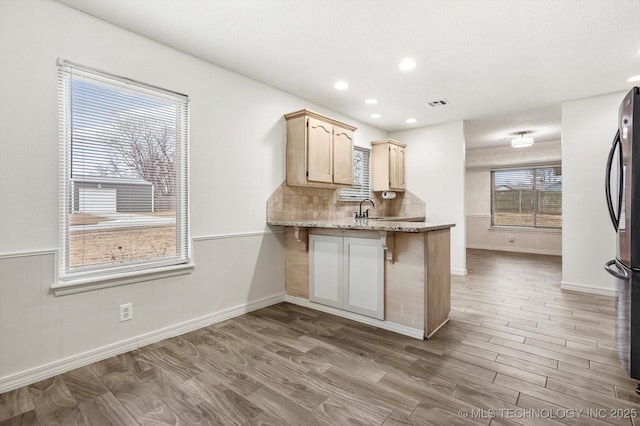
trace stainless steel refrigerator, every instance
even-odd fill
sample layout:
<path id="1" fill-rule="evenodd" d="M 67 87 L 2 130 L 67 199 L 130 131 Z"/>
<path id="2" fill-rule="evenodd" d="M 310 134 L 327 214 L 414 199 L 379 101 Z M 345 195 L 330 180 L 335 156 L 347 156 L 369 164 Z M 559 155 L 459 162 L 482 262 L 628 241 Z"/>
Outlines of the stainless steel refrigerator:
<path id="1" fill-rule="evenodd" d="M 617 299 L 617 334 L 619 355 L 631 377 L 640 380 L 640 87 L 634 87 L 623 99 L 619 109 L 618 128 L 612 144 L 607 163 L 605 188 L 607 205 L 612 222 L 617 234 L 617 244 L 616 257 L 605 264 L 606 270 L 616 277 Z M 640 385 L 636 392 L 640 393 Z"/>

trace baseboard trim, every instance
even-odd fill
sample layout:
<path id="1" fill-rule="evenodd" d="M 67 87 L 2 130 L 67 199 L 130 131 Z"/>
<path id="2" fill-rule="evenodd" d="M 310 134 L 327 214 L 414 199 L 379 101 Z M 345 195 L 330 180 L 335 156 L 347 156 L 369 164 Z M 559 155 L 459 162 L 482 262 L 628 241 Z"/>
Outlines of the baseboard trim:
<path id="1" fill-rule="evenodd" d="M 450 319 L 451 318 L 446 318 L 446 320 L 441 323 L 437 328 L 433 330 L 430 334 L 426 335 L 426 339 L 429 339 L 442 328 L 447 324 L 449 323 Z"/>
<path id="2" fill-rule="evenodd" d="M 460 276 L 466 276 L 468 273 L 467 269 L 456 269 L 452 268 L 451 270 L 451 274 L 453 275 Z"/>
<path id="3" fill-rule="evenodd" d="M 289 295 L 284 295 L 284 301 L 297 305 L 320 311 L 369 325 L 398 333 L 407 336 L 422 340 L 424 339 L 424 330 L 415 328 L 400 324 L 376 319 L 324 305 L 309 301 L 309 300 Z"/>
<path id="4" fill-rule="evenodd" d="M 490 246 L 475 244 L 467 244 L 466 248 L 472 249 L 476 249 L 507 252 L 526 253 L 534 254 L 547 255 L 561 256 L 563 252 L 560 252 L 553 250 L 535 249 L 511 247 L 497 246 Z"/>
<path id="5" fill-rule="evenodd" d="M 77 368 L 154 343 L 165 339 L 173 337 L 259 309 L 279 303 L 285 300 L 284 293 L 280 293 L 251 302 L 232 307 L 213 313 L 144 334 L 112 344 L 72 356 L 0 378 L 0 394 L 16 389 Z"/>
<path id="6" fill-rule="evenodd" d="M 616 297 L 616 291 L 613 289 L 607 289 L 600 287 L 585 284 L 573 283 L 569 283 L 561 280 L 561 290 L 577 292 L 596 295 L 612 297 Z"/>

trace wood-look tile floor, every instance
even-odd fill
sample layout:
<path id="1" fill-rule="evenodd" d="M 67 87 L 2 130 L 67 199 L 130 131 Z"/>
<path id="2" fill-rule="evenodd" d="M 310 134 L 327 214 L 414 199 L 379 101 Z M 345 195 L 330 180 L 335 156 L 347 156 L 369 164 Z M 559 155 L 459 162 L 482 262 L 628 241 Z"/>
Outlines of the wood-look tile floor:
<path id="1" fill-rule="evenodd" d="M 561 263 L 557 257 L 468 250 L 468 277 L 453 277 L 451 322 L 429 341 L 421 341 L 286 303 L 266 308 L 82 368 L 0 395 L 0 425 L 62 424 L 281 425 L 347 424 L 374 425 L 514 424 L 629 425 L 640 407 L 634 381 L 628 378 L 615 353 L 615 304 L 611 298 L 560 291 Z"/>

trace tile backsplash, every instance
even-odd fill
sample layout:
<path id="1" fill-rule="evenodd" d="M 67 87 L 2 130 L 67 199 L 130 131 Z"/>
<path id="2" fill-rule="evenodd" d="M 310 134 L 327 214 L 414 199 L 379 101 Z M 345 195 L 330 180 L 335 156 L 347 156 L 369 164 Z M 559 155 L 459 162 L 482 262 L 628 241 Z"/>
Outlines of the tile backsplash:
<path id="1" fill-rule="evenodd" d="M 304 187 L 294 187 L 286 185 L 286 180 L 276 189 L 267 202 L 267 221 L 290 220 L 306 220 L 315 219 L 320 220 L 343 219 L 353 217 L 353 212 L 359 209 L 360 201 L 344 201 L 338 200 L 339 190 Z M 372 193 L 371 198 L 377 207 L 373 208 L 367 203 L 370 216 L 386 216 L 425 217 L 426 207 L 424 202 L 409 191 L 395 193 L 397 198 L 390 200 L 382 200 L 380 192 Z"/>

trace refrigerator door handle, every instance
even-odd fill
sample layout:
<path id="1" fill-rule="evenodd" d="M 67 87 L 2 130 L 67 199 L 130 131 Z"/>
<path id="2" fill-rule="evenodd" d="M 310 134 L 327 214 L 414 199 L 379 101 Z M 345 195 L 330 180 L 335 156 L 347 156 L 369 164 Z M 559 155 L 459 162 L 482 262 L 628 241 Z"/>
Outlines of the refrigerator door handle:
<path id="1" fill-rule="evenodd" d="M 608 157 L 606 165 L 605 182 L 605 196 L 610 217 L 615 230 L 618 231 L 620 214 L 621 214 L 622 196 L 623 187 L 624 183 L 623 179 L 624 179 L 622 167 L 623 167 L 622 147 L 620 144 L 620 153 L 619 157 L 620 161 L 620 168 L 619 175 L 620 175 L 618 191 L 618 203 L 617 216 L 613 205 L 613 201 L 611 197 L 611 176 L 613 159 L 615 154 L 615 150 L 620 143 L 620 133 L 618 129 L 614 138 Z"/>
<path id="2" fill-rule="evenodd" d="M 629 273 L 624 265 L 620 263 L 616 258 L 607 262 L 604 267 L 606 271 L 617 278 L 625 280 L 629 280 Z M 615 268 L 612 267 L 615 265 Z"/>

